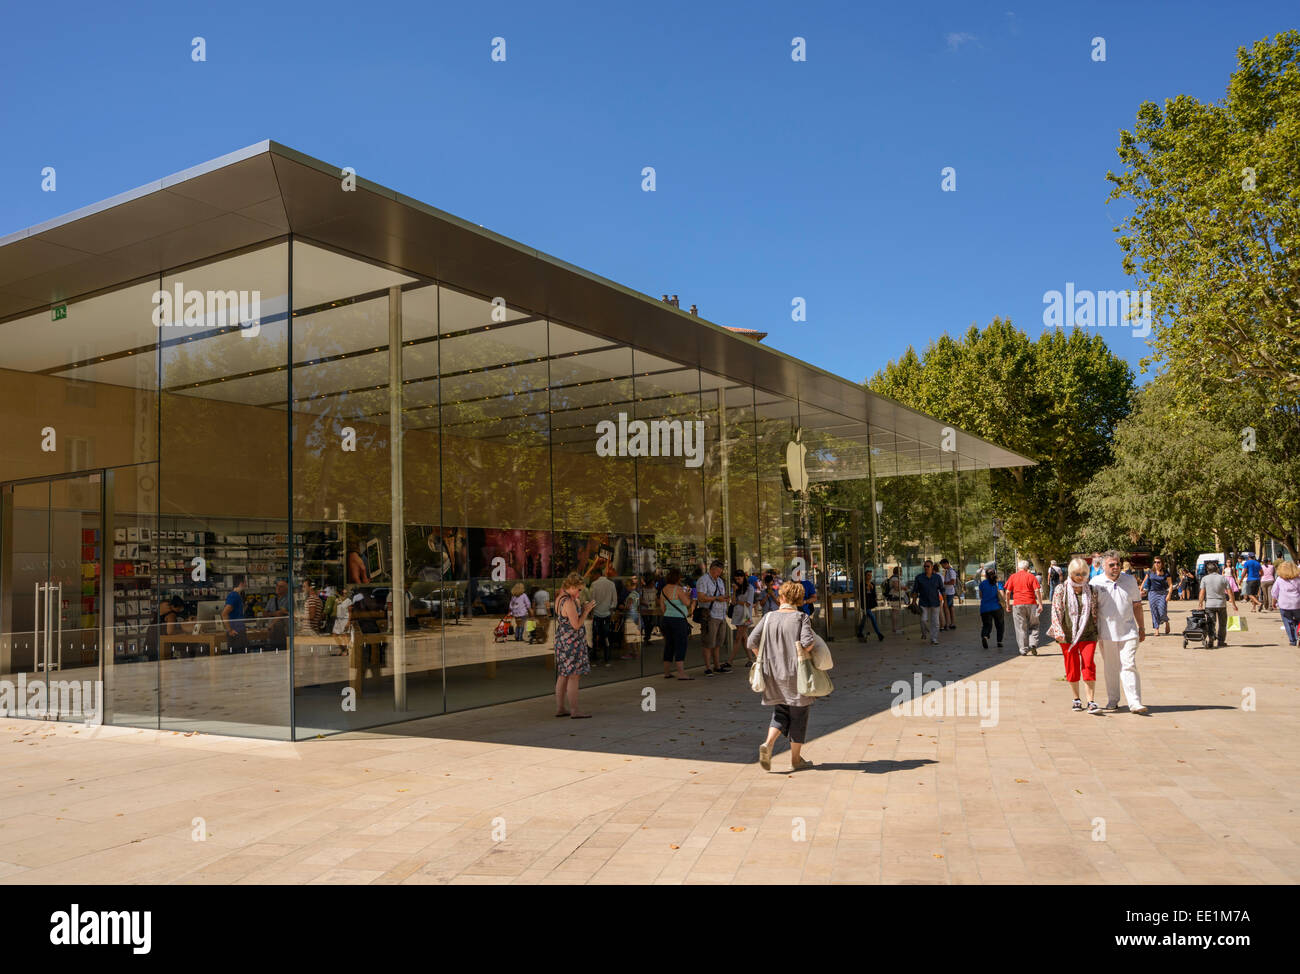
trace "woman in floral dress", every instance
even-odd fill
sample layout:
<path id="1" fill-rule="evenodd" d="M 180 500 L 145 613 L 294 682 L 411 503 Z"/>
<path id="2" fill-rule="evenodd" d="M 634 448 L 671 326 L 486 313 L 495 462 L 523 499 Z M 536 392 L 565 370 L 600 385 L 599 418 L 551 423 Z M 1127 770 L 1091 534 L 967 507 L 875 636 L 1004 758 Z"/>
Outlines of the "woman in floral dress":
<path id="1" fill-rule="evenodd" d="M 590 658 L 586 641 L 585 622 L 595 606 L 593 600 L 580 605 L 579 601 L 582 589 L 582 578 L 576 573 L 571 573 L 565 578 L 555 605 L 555 617 L 556 623 L 555 646 L 557 679 L 555 690 L 557 717 L 590 718 L 590 714 L 578 712 L 579 683 L 581 676 L 590 673 Z"/>

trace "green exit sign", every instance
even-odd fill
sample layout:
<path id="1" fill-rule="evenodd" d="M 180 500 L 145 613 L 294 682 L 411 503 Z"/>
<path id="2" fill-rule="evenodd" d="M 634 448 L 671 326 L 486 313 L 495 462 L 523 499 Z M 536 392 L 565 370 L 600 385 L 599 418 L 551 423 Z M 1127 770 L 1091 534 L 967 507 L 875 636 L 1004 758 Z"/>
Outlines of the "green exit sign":
<path id="1" fill-rule="evenodd" d="M 67 304 L 60 304 L 52 307 L 52 320 L 56 321 L 66 319 L 67 315 Z"/>

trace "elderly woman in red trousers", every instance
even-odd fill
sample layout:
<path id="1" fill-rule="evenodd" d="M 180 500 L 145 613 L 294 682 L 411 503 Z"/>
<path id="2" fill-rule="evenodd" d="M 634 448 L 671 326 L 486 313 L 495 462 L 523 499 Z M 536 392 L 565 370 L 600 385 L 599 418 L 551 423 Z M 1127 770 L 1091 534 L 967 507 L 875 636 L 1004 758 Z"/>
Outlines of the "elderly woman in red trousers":
<path id="1" fill-rule="evenodd" d="M 1096 675 L 1094 655 L 1097 649 L 1098 633 L 1096 592 L 1089 584 L 1089 565 L 1084 559 L 1076 557 L 1069 563 L 1066 582 L 1058 586 L 1052 598 L 1050 636 L 1061 644 L 1067 680 L 1074 694 L 1073 710 L 1082 712 L 1085 708 L 1079 693 L 1079 683 L 1082 678 L 1086 688 L 1088 713 L 1096 715 L 1102 712 L 1094 698 Z"/>

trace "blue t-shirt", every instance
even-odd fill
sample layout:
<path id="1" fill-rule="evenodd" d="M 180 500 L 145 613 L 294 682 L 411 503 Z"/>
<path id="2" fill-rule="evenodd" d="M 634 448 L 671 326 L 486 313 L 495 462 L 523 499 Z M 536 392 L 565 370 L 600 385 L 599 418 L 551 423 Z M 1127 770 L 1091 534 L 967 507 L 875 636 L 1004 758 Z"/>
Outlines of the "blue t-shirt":
<path id="1" fill-rule="evenodd" d="M 980 604 L 980 612 L 988 612 L 995 611 L 1001 608 L 998 594 L 999 590 L 997 584 L 986 579 L 979 582 Z"/>
<path id="2" fill-rule="evenodd" d="M 913 591 L 919 595 L 918 602 L 923 607 L 937 607 L 941 605 L 940 594 L 943 588 L 943 582 L 940 574 L 934 573 L 928 576 L 923 573 L 914 579 Z"/>
<path id="3" fill-rule="evenodd" d="M 244 604 L 242 596 L 236 591 L 232 591 L 226 596 L 225 604 L 232 609 L 228 619 L 228 626 L 237 632 L 243 633 L 245 629 L 243 610 Z"/>
<path id="4" fill-rule="evenodd" d="M 1167 594 L 1169 588 L 1170 578 L 1169 574 L 1157 574 L 1153 571 L 1148 573 L 1145 579 L 1143 587 L 1148 593 L 1158 595 L 1163 595 Z"/>
<path id="5" fill-rule="evenodd" d="M 1089 577 L 1090 579 L 1103 573 L 1102 566 L 1094 564 L 1090 566 L 1089 573 Z"/>
<path id="6" fill-rule="evenodd" d="M 809 615 L 813 613 L 816 591 L 815 584 L 807 580 L 804 580 L 800 582 L 804 589 L 805 597 L 805 602 L 800 610 Z"/>
<path id="7" fill-rule="evenodd" d="M 1260 562 L 1254 558 L 1250 558 L 1243 563 L 1246 581 L 1255 581 L 1260 580 L 1262 573 L 1262 566 Z"/>

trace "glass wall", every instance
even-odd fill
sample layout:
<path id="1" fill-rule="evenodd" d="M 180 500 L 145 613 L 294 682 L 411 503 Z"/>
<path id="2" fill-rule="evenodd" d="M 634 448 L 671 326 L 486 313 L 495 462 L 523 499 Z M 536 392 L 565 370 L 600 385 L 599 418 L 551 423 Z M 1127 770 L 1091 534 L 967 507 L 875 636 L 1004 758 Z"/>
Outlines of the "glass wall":
<path id="1" fill-rule="evenodd" d="M 714 558 L 751 573 L 806 574 L 836 622 L 849 620 L 861 565 L 871 565 L 880 581 L 896 565 L 909 583 L 924 557 L 948 556 L 970 578 L 992 555 L 988 470 L 896 433 L 866 423 L 603 337 L 599 321 L 570 323 L 299 238 L 275 242 L 70 302 L 62 319 L 35 313 L 0 324 L 5 350 L 0 366 L 0 413 L 11 435 L 0 461 L 0 676 L 45 673 L 41 585 L 68 639 L 58 668 L 104 678 L 107 720 L 130 725 L 276 738 L 311 737 L 553 692 L 554 603 L 562 578 L 574 571 L 600 600 L 613 588 L 611 612 L 587 624 L 592 667 L 586 686 L 653 673 L 661 667 L 661 636 L 637 625 L 627 600 L 637 576 L 653 580 L 672 567 L 694 581 Z M 700 664 L 694 628 L 686 665 Z"/>

